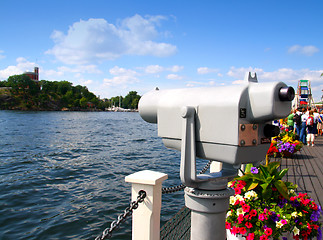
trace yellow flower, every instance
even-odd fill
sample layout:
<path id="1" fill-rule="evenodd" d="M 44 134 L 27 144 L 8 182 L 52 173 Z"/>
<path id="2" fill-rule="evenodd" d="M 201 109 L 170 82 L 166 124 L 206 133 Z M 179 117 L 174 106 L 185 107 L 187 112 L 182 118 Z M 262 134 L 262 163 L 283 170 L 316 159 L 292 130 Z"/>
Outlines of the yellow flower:
<path id="1" fill-rule="evenodd" d="M 299 235 L 300 231 L 300 230 L 295 226 L 292 231 L 293 231 L 294 235 Z"/>
<path id="2" fill-rule="evenodd" d="M 237 211 L 237 216 L 241 215 L 240 214 L 244 215 L 245 214 L 242 208 L 238 208 Z"/>
<path id="3" fill-rule="evenodd" d="M 297 212 L 293 212 L 291 215 L 291 216 L 296 218 L 297 216 Z"/>
<path id="4" fill-rule="evenodd" d="M 244 200 L 243 196 L 242 196 L 238 194 L 238 195 L 235 196 L 237 200 L 241 201 L 245 201 Z"/>
<path id="5" fill-rule="evenodd" d="M 251 190 L 251 191 L 246 192 L 244 196 L 244 198 L 249 199 L 254 198 L 256 200 L 258 197 L 257 193 L 255 191 Z"/>
<path id="6" fill-rule="evenodd" d="M 230 205 L 234 205 L 235 201 L 236 203 L 236 198 L 234 196 L 230 196 Z"/>
<path id="7" fill-rule="evenodd" d="M 275 227 L 280 228 L 284 225 L 279 221 L 279 223 L 277 220 L 276 225 L 277 226 Z"/>

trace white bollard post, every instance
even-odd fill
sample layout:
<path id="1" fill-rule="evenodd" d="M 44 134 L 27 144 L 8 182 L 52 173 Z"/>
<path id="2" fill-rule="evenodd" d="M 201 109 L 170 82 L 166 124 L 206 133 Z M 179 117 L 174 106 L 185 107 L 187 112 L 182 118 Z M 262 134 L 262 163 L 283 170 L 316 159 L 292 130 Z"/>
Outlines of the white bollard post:
<path id="1" fill-rule="evenodd" d="M 223 169 L 222 168 L 223 163 L 221 162 L 216 161 L 212 161 L 210 167 L 210 173 L 219 172 Z"/>
<path id="2" fill-rule="evenodd" d="M 162 182 L 168 178 L 168 175 L 163 173 L 145 170 L 126 176 L 124 181 L 132 183 L 132 201 L 136 201 L 138 194 L 140 190 L 144 190 L 146 193 L 146 197 L 143 202 L 139 204 L 138 208 L 133 211 L 132 218 L 132 240 L 160 240 L 160 222 L 161 200 L 162 195 L 161 190 L 162 186 Z"/>

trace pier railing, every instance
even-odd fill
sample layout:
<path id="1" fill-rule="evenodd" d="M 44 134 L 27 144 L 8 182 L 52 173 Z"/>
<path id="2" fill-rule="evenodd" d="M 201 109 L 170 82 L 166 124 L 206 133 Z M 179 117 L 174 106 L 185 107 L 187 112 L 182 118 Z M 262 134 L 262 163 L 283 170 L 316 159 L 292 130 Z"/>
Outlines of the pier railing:
<path id="1" fill-rule="evenodd" d="M 162 198 L 162 193 L 168 193 L 184 189 L 184 185 L 172 188 L 162 189 L 162 182 L 167 179 L 169 175 L 162 173 L 148 170 L 144 170 L 125 177 L 125 181 L 131 183 L 132 185 L 131 189 L 132 201 L 135 201 L 140 191 L 146 191 L 146 196 L 144 200 L 132 214 L 132 240 L 148 240 L 185 239 L 189 239 L 190 235 L 190 211 L 188 208 L 184 207 L 170 220 L 163 226 L 162 230 L 160 230 L 160 217 Z M 211 160 L 202 170 L 200 173 L 205 173 L 210 167 L 210 172 L 214 172 L 218 171 L 222 168 L 222 164 Z"/>

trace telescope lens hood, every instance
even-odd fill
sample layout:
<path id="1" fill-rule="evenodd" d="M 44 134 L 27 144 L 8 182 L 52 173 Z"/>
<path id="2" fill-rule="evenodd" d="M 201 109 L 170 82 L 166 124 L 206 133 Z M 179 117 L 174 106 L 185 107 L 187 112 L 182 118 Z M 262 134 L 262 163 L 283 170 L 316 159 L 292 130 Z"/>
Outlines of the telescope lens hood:
<path id="1" fill-rule="evenodd" d="M 282 101 L 291 101 L 293 100 L 295 96 L 295 92 L 293 88 L 291 87 L 284 87 L 279 90 L 279 99 Z"/>

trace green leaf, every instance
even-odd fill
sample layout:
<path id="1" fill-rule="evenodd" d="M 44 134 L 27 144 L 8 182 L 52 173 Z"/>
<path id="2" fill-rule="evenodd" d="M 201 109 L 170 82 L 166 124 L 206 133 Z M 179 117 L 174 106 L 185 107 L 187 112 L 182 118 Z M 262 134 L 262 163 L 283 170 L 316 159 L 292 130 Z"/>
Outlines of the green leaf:
<path id="1" fill-rule="evenodd" d="M 266 190 L 269 184 L 270 183 L 266 183 L 259 185 L 264 189 L 262 190 Z"/>
<path id="2" fill-rule="evenodd" d="M 267 200 L 271 197 L 272 193 L 272 189 L 271 188 L 267 188 L 263 190 L 262 193 L 264 199 Z"/>
<path id="3" fill-rule="evenodd" d="M 259 167 L 261 170 L 264 176 L 264 178 L 267 178 L 269 175 L 269 173 L 267 169 L 265 169 L 267 168 L 262 165 L 259 166 Z"/>
<path id="4" fill-rule="evenodd" d="M 274 184 L 277 189 L 281 194 L 284 198 L 289 199 L 288 192 L 288 190 L 285 184 L 282 180 L 277 180 L 279 181 L 275 181 Z"/>
<path id="5" fill-rule="evenodd" d="M 249 191 L 256 188 L 259 184 L 258 182 L 252 182 L 247 189 L 247 191 Z"/>
<path id="6" fill-rule="evenodd" d="M 246 164 L 245 171 L 245 173 L 250 173 L 251 169 L 253 166 L 253 164 Z"/>
<path id="7" fill-rule="evenodd" d="M 272 175 L 280 165 L 280 162 L 276 161 L 273 162 L 269 163 L 271 164 L 268 164 L 267 168 L 268 172 Z"/>
<path id="8" fill-rule="evenodd" d="M 278 176 L 279 179 L 282 179 L 288 171 L 288 168 L 286 169 L 281 170 Z"/>

